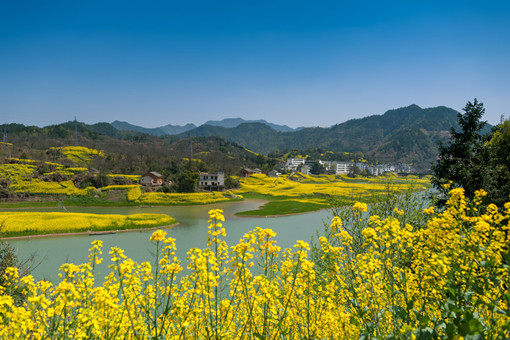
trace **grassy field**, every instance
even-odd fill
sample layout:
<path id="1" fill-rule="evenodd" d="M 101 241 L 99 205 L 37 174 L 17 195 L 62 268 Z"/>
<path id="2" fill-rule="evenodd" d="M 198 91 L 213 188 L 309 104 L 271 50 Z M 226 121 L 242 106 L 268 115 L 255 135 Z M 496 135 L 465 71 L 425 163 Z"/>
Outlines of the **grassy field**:
<path id="1" fill-rule="evenodd" d="M 327 208 L 327 205 L 318 203 L 308 202 L 303 202 L 295 200 L 276 200 L 268 202 L 256 210 L 240 212 L 235 215 L 246 216 L 271 216 L 288 215 L 307 212 L 315 211 Z"/>
<path id="2" fill-rule="evenodd" d="M 59 212 L 0 212 L 0 237 L 6 237 L 53 234 L 87 232 L 150 228 L 166 226 L 176 223 L 176 220 L 169 216 L 164 214 L 140 214 L 126 215 L 104 214 L 77 213 Z"/>

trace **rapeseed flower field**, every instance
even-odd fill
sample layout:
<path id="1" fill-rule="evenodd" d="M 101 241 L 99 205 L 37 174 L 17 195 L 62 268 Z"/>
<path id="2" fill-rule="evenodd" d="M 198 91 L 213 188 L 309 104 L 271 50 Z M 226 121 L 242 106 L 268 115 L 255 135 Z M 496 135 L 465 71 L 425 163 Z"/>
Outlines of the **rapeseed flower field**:
<path id="1" fill-rule="evenodd" d="M 141 175 L 136 175 L 118 174 L 109 174 L 106 176 L 113 178 L 118 177 L 122 177 L 132 181 L 135 182 L 139 181 L 141 177 Z"/>
<path id="2" fill-rule="evenodd" d="M 240 178 L 241 188 L 240 193 L 254 193 L 268 196 L 274 198 L 293 198 L 325 195 L 330 196 L 340 196 L 347 197 L 352 196 L 359 197 L 376 195 L 386 190 L 390 181 L 393 190 L 405 190 L 414 186 L 420 189 L 424 189 L 429 185 L 429 181 L 425 179 L 411 178 L 403 178 L 396 176 L 388 176 L 369 178 L 350 178 L 346 176 L 324 175 L 312 176 L 299 173 L 292 175 L 284 175 L 277 178 L 269 177 L 262 174 L 257 174 L 244 178 Z"/>
<path id="3" fill-rule="evenodd" d="M 239 200 L 244 198 L 240 195 L 235 194 L 230 191 L 220 192 L 212 191 L 214 192 L 186 193 L 172 193 L 150 192 L 144 193 L 137 197 L 134 201 L 141 204 L 146 204 L 150 205 L 154 204 L 171 205 L 183 205 L 206 204 L 223 202 L 228 201 Z M 132 193 L 135 198 L 136 194 Z"/>
<path id="4" fill-rule="evenodd" d="M 175 220 L 168 215 L 160 214 L 140 214 L 126 215 L 104 214 L 76 213 L 60 212 L 0 212 L 0 236 L 5 237 L 48 234 L 114 230 L 133 229 L 164 226 L 174 224 Z"/>
<path id="5" fill-rule="evenodd" d="M 0 337 L 7 339 L 75 338 L 80 339 L 210 339 L 481 339 L 508 339 L 510 335 L 510 315 L 509 302 L 510 269 L 503 259 L 508 255 L 510 203 L 501 211 L 493 204 L 482 210 L 480 203 L 483 191 L 472 201 L 465 199 L 463 189 L 453 189 L 444 212 L 426 209 L 430 219 L 424 226 L 406 224 L 400 209 L 387 218 L 372 216 L 367 219 L 359 240 L 354 240 L 351 231 L 339 217 L 333 217 L 327 233 L 313 249 L 306 241 L 298 240 L 292 248 L 282 249 L 277 245 L 274 230 L 258 228 L 244 235 L 235 246 L 227 246 L 225 239 L 228 228 L 221 210 L 211 210 L 206 247 L 189 249 L 186 260 L 176 258 L 176 241 L 161 230 L 154 232 L 149 240 L 153 244 L 154 258 L 138 263 L 127 257 L 121 248 L 109 248 L 110 271 L 101 285 L 95 284 L 95 266 L 103 261 L 101 240 L 92 242 L 88 261 L 82 264 L 62 264 L 60 282 L 36 281 L 30 276 L 20 277 L 18 269 L 10 267 L 5 270 L 5 283 L 0 289 Z M 353 215 L 366 213 L 366 206 L 360 203 L 352 207 Z"/>
<path id="6" fill-rule="evenodd" d="M 393 175 L 365 178 L 350 178 L 346 176 L 330 175 L 319 175 L 315 176 L 296 173 L 291 175 L 283 175 L 276 178 L 267 176 L 263 174 L 255 174 L 248 177 L 239 179 L 241 186 L 239 192 L 247 197 L 254 196 L 269 199 L 269 203 L 256 210 L 239 213 L 241 215 L 282 215 L 323 209 L 329 206 L 331 199 L 342 201 L 347 205 L 360 200 L 370 202 L 390 190 L 394 192 L 413 191 L 423 190 L 430 186 L 429 178 L 419 178 L 415 176 L 402 177 Z"/>
<path id="7" fill-rule="evenodd" d="M 79 196 L 85 196 L 96 189 L 92 187 L 81 189 L 77 188 L 72 181 L 50 182 L 36 178 L 32 178 L 33 174 L 37 167 L 34 165 L 28 164 L 10 163 L 8 164 L 0 164 L 0 177 L 9 180 L 9 189 L 15 193 L 19 193 L 37 195 L 56 195 Z M 84 171 L 81 168 L 70 168 L 73 174 L 75 172 Z"/>
<path id="8" fill-rule="evenodd" d="M 89 164 L 93 157 L 103 157 L 106 155 L 102 151 L 81 146 L 67 146 L 63 147 L 51 147 L 50 150 L 56 150 L 60 152 L 67 158 L 72 161 L 76 164 Z"/>

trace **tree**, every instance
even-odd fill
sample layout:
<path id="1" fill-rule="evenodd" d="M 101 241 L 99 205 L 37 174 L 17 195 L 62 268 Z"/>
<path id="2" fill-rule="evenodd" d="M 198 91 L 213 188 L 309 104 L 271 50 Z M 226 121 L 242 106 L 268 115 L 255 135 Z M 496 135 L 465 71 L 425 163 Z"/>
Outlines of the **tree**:
<path id="1" fill-rule="evenodd" d="M 194 192 L 196 189 L 197 182 L 198 178 L 198 174 L 195 172 L 189 171 L 185 170 L 187 171 L 183 171 L 177 175 L 176 182 L 176 191 L 179 192 Z"/>
<path id="2" fill-rule="evenodd" d="M 451 141 L 446 145 L 440 145 L 438 160 L 432 168 L 434 175 L 432 181 L 435 187 L 445 195 L 448 189 L 443 186 L 450 182 L 452 187 L 464 187 L 466 197 L 473 198 L 476 190 L 483 189 L 487 191 L 490 202 L 502 207 L 504 203 L 509 201 L 510 187 L 510 158 L 509 154 L 510 146 L 510 123 L 506 121 L 500 124 L 487 136 L 482 135 L 481 131 L 486 123 L 480 120 L 485 110 L 482 104 L 475 99 L 473 103 L 468 102 L 464 109 L 464 114 L 458 114 L 460 130 L 451 129 Z"/>
<path id="3" fill-rule="evenodd" d="M 239 188 L 239 179 L 230 176 L 226 176 L 224 184 L 226 189 L 230 189 Z"/>
<path id="4" fill-rule="evenodd" d="M 470 102 L 463 108 L 464 114 L 458 113 L 459 132 L 454 128 L 451 129 L 451 138 L 448 144 L 439 146 L 439 155 L 436 163 L 432 168 L 434 175 L 432 182 L 437 189 L 445 195 L 447 190 L 444 185 L 451 182 L 454 187 L 464 187 L 467 197 L 473 197 L 475 191 L 480 189 L 480 173 L 479 164 L 476 164 L 476 159 L 475 155 L 479 153 L 482 143 L 482 136 L 480 132 L 485 123 L 480 120 L 485 111 L 482 103 L 478 102 L 476 98 L 473 103 Z"/>
<path id="5" fill-rule="evenodd" d="M 496 126 L 487 140 L 483 145 L 483 152 L 479 159 L 479 163 L 484 164 L 486 169 L 483 180 L 483 187 L 487 192 L 491 202 L 503 208 L 505 203 L 510 201 L 510 120 L 506 120 Z"/>
<path id="6" fill-rule="evenodd" d="M 361 170 L 358 166 L 354 165 L 353 164 L 350 168 L 349 172 L 347 175 L 348 177 L 352 177 L 352 178 L 360 176 L 364 177 L 368 177 L 372 176 L 368 170 Z"/>
<path id="7" fill-rule="evenodd" d="M 317 161 L 315 161 L 312 165 L 310 171 L 311 173 L 316 175 L 320 174 L 324 174 L 326 171 L 325 167 Z"/>

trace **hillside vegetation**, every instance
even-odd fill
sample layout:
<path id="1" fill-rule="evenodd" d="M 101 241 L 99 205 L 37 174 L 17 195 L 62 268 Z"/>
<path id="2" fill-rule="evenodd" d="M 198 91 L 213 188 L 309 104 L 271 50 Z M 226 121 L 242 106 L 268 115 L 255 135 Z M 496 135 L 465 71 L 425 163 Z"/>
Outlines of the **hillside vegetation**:
<path id="1" fill-rule="evenodd" d="M 431 162 L 435 160 L 437 153 L 437 142 L 448 140 L 450 127 L 457 127 L 457 111 L 443 106 L 423 109 L 416 105 L 412 105 L 405 107 L 388 111 L 382 115 L 375 115 L 359 119 L 355 119 L 327 128 L 304 128 L 294 132 L 279 132 L 262 123 L 245 123 L 233 128 L 205 125 L 186 132 L 186 135 L 201 136 L 225 136 L 227 140 L 235 142 L 259 153 L 269 153 L 277 150 L 296 149 L 301 150 L 318 147 L 335 152 L 361 153 L 380 162 L 396 162 L 413 163 L 421 171 L 429 169 Z"/>

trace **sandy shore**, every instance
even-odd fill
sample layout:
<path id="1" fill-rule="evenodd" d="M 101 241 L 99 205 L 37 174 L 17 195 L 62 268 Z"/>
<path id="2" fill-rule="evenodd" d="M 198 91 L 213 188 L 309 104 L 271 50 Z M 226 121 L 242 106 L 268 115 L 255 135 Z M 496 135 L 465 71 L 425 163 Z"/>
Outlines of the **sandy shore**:
<path id="1" fill-rule="evenodd" d="M 120 232 L 143 231 L 162 229 L 165 229 L 175 227 L 181 223 L 174 223 L 174 224 L 155 227 L 145 228 L 126 229 L 114 230 L 102 230 L 92 231 L 78 232 L 60 233 L 56 233 L 33 235 L 18 236 L 6 237 L 0 237 L 0 240 L 24 239 L 36 238 L 49 237 L 68 236 L 79 235 L 88 235 L 92 233 L 99 233 L 104 232 L 109 235 L 109 232 L 120 233 Z M 92 236 L 103 236 L 101 235 L 89 235 Z"/>

